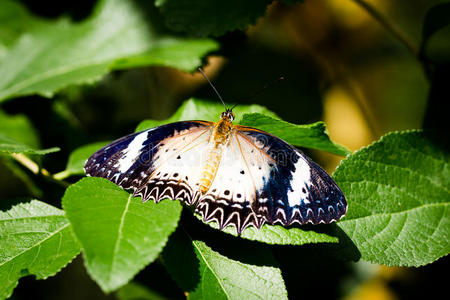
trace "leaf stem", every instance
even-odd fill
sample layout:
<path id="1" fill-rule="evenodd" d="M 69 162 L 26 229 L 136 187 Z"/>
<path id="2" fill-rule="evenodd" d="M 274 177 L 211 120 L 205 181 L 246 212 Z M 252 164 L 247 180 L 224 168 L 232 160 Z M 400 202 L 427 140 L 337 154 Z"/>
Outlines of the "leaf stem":
<path id="1" fill-rule="evenodd" d="M 63 186 L 67 187 L 69 184 L 64 181 L 58 179 L 53 177 L 46 169 L 42 168 L 35 162 L 22 153 L 14 153 L 10 155 L 18 162 L 23 166 L 30 170 L 33 174 L 39 175 L 43 175 L 46 178 Z"/>
<path id="2" fill-rule="evenodd" d="M 57 180 L 62 180 L 70 176 L 70 172 L 71 171 L 66 170 L 53 174 L 53 178 Z"/>
<path id="3" fill-rule="evenodd" d="M 406 47 L 415 57 L 419 59 L 419 47 L 413 43 L 409 37 L 403 32 L 397 26 L 378 11 L 370 4 L 364 0 L 351 0 L 361 7 L 370 15 L 377 21 L 388 31 Z"/>

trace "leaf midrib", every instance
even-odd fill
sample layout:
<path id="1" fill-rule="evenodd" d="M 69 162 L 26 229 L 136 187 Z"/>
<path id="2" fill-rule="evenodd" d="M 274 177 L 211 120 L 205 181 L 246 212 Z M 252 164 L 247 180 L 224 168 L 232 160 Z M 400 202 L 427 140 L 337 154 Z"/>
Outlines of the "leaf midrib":
<path id="1" fill-rule="evenodd" d="M 120 222 L 118 229 L 118 234 L 116 242 L 113 251 L 111 266 L 109 274 L 108 282 L 110 283 L 113 272 L 115 266 L 116 258 L 120 243 L 120 241 L 122 238 L 122 232 L 126 215 L 128 211 L 132 196 L 132 194 L 130 194 L 127 201 L 124 211 L 121 217 Z"/>
<path id="2" fill-rule="evenodd" d="M 218 275 L 210 265 L 208 261 L 195 241 L 191 240 L 192 242 L 192 243 L 197 250 L 198 251 L 209 270 L 213 273 L 215 277 L 225 294 L 227 298 L 227 299 L 231 299 L 230 296 L 224 286 L 222 281 Z"/>

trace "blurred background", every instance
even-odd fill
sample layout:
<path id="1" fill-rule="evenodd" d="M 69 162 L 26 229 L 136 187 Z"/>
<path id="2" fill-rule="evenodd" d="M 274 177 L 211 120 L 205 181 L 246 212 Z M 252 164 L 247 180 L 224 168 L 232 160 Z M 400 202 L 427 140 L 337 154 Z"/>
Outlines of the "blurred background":
<path id="1" fill-rule="evenodd" d="M 275 2 L 268 7 L 266 15 L 245 31 L 231 32 L 217 38 L 221 45 L 220 50 L 205 59 L 204 70 L 228 103 L 264 105 L 286 121 L 301 124 L 322 120 L 326 122 L 331 138 L 353 151 L 370 144 L 389 131 L 421 128 L 426 114 L 431 82 L 423 62 L 417 55 L 383 26 L 356 1 L 313 0 L 291 5 Z M 196 97 L 218 101 L 212 90 L 199 73 L 188 74 L 171 68 L 151 67 L 113 72 L 98 83 L 87 86 L 68 87 L 50 99 L 34 96 L 24 97 L 19 101 L 7 101 L 0 108 L 11 114 L 22 113 L 28 116 L 39 133 L 43 147 L 59 146 L 62 151 L 44 158 L 44 164 L 49 172 L 56 173 L 64 169 L 68 154 L 77 147 L 90 142 L 114 139 L 134 131 L 138 123 L 145 119 L 167 119 L 187 98 Z M 305 247 L 295 255 L 312 257 L 309 262 L 295 267 L 304 268 L 305 274 L 302 278 L 289 277 L 289 266 L 285 279 L 292 300 L 309 297 L 335 299 L 401 299 L 430 298 L 444 291 L 449 258 L 443 258 L 432 264 L 421 268 L 392 268 L 360 262 L 352 263 L 314 256 L 314 251 Z M 85 272 L 79 256 L 74 262 L 57 275 L 44 281 L 37 281 L 32 277 L 22 278 L 11 299 L 24 299 L 32 295 L 36 299 L 88 299 L 115 298 L 116 294 L 105 296 Z M 417 48 L 421 40 L 423 18 L 428 8 L 443 1 L 424 0 L 408 1 L 373 0 L 368 2 L 385 18 L 403 32 L 410 44 Z M 24 197 L 37 196 L 56 206 L 64 190 L 37 178 L 27 182 L 4 161 L 0 166 L 0 197 L 11 199 L 11 203 L 1 203 L 3 211 Z M 23 0 L 24 5 L 35 14 L 50 19 L 68 15 L 74 22 L 79 22 L 91 14 L 95 1 L 68 1 L 52 4 L 41 1 Z M 160 296 L 171 298 L 183 298 L 183 293 L 177 289 L 158 260 L 137 276 L 137 281 L 151 287 Z M 437 59 L 445 60 L 450 57 L 449 26 L 430 40 L 429 53 Z M 331 174 L 343 157 L 316 151 L 306 151 Z M 308 291 L 297 289 L 299 280 L 308 287 Z M 239 114 L 239 105 L 234 111 Z"/>

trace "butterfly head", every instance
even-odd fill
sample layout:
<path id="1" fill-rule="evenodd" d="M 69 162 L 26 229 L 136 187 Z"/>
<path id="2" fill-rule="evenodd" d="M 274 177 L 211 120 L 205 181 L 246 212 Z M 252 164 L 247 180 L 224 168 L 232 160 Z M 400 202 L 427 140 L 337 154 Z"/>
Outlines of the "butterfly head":
<path id="1" fill-rule="evenodd" d="M 234 120 L 235 116 L 233 112 L 232 113 L 232 109 L 226 109 L 221 115 L 221 119 L 230 121 L 231 123 Z"/>

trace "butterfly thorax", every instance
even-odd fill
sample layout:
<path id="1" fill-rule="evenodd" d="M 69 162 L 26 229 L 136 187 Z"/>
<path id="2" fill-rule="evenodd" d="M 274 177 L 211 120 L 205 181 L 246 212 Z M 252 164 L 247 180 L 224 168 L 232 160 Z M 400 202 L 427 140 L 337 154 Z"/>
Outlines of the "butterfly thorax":
<path id="1" fill-rule="evenodd" d="M 214 128 L 211 135 L 209 142 L 209 150 L 207 154 L 207 159 L 205 164 L 203 168 L 202 175 L 200 181 L 200 185 L 199 190 L 201 194 L 205 194 L 209 189 L 217 173 L 218 168 L 222 157 L 223 152 L 229 143 L 231 135 L 233 130 L 232 119 L 227 116 L 229 115 L 222 115 L 221 120 L 214 124 Z"/>

